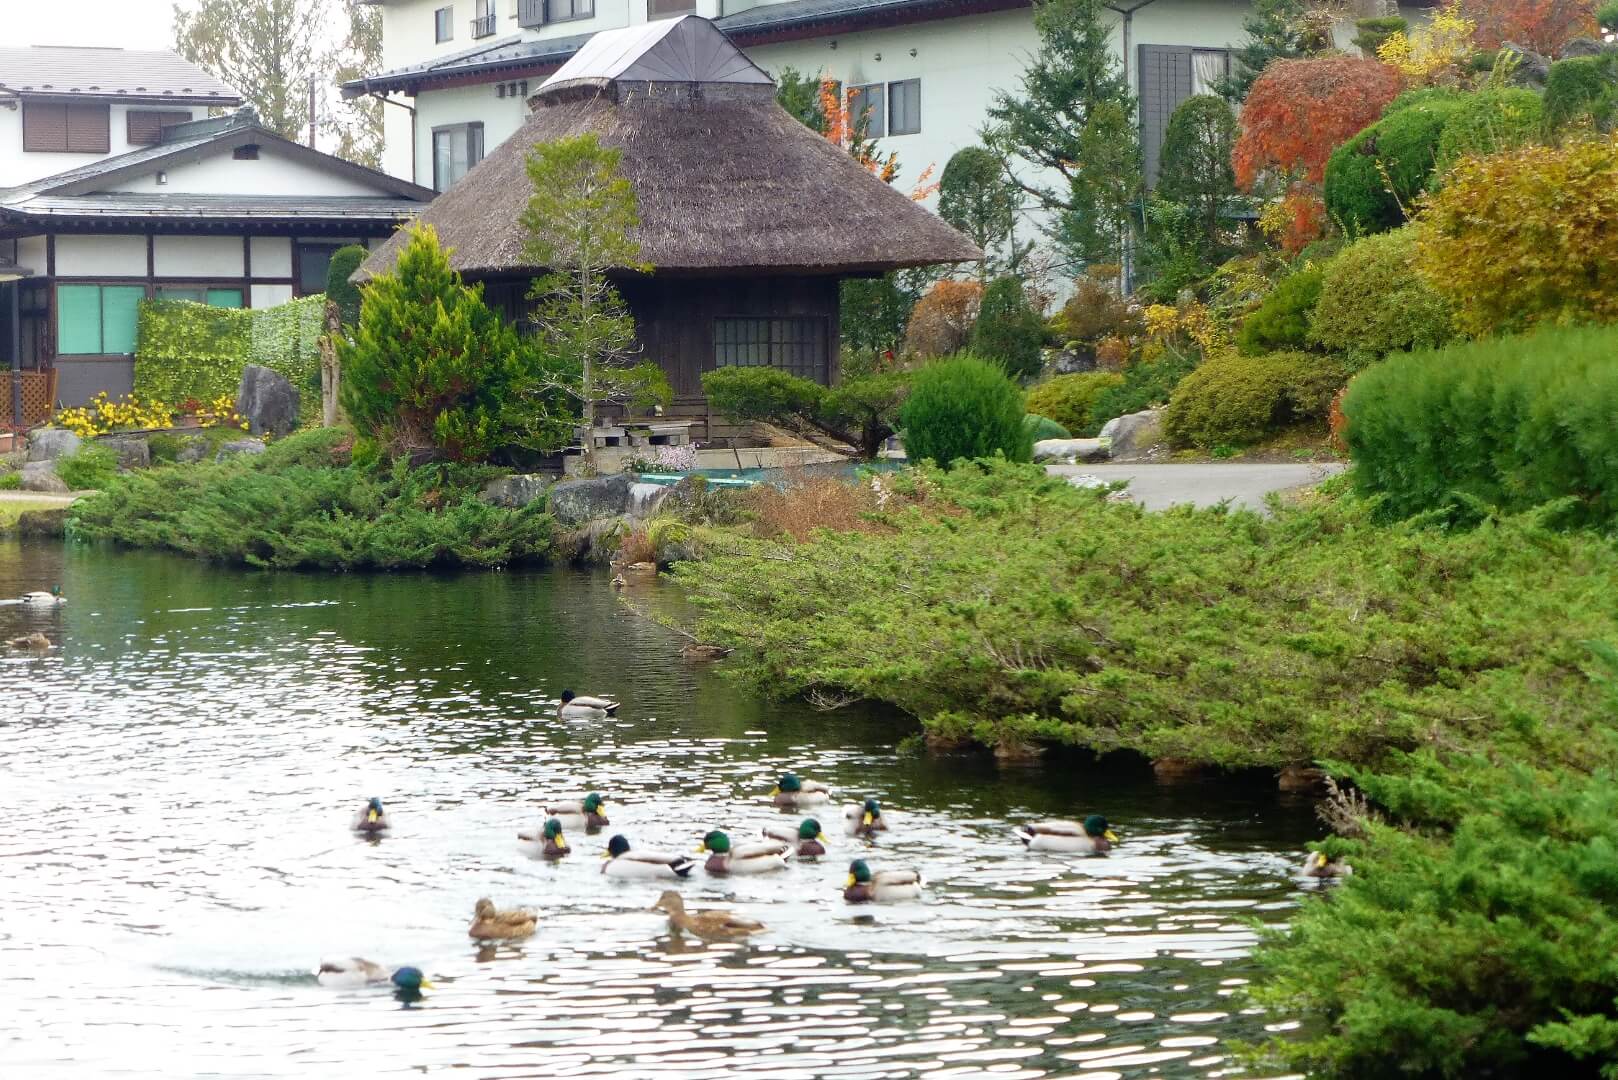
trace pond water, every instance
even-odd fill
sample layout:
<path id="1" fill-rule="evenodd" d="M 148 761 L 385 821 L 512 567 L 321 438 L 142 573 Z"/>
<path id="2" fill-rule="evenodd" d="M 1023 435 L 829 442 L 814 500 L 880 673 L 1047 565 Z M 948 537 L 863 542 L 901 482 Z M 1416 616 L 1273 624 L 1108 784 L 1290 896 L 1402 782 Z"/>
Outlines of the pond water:
<path id="1" fill-rule="evenodd" d="M 46 654 L 0 654 L 5 776 L 0 788 L 0 955 L 8 1006 L 0 1015 L 0 1074 L 8 1076 L 379 1076 L 458 1069 L 457 1076 L 1105 1077 L 1242 1075 L 1226 1044 L 1262 1038 L 1271 1022 L 1242 1001 L 1254 920 L 1283 921 L 1300 895 L 1290 872 L 1314 827 L 1310 807 L 1258 782 L 1161 787 L 1135 765 L 1000 767 L 982 757 L 919 758 L 894 753 L 909 725 L 877 710 L 818 711 L 756 700 L 679 655 L 679 638 L 620 607 L 603 574 L 558 571 L 449 576 L 309 576 L 232 571 L 159 555 L 0 542 L 0 597 L 61 581 L 69 604 L 46 612 L 0 606 L 0 636 L 43 630 L 58 646 Z M 600 789 L 612 801 L 612 828 L 640 846 L 689 850 L 713 826 L 745 837 L 766 824 L 794 823 L 767 805 L 772 778 L 787 767 L 889 807 L 893 830 L 872 846 L 833 833 L 833 858 L 754 878 L 687 880 L 687 903 L 728 905 L 770 926 L 748 945 L 707 946 L 671 936 L 651 905 L 662 884 L 611 880 L 599 873 L 604 836 L 572 836 L 576 852 L 556 865 L 530 857 L 515 840 L 546 800 Z M 1105 812 L 1125 841 L 1108 859 L 1028 854 L 1008 832 L 1008 820 Z M 409 1007 L 380 990 L 330 991 L 309 974 L 322 957 L 356 955 L 423 968 L 438 988 Z M 852 853 L 881 866 L 919 867 L 929 882 L 923 901 L 862 909 L 844 905 L 839 890 Z M 538 934 L 521 945 L 479 947 L 465 936 L 473 901 L 482 895 L 542 912 Z M 617 719 L 558 723 L 550 702 L 565 687 L 623 698 Z M 372 793 L 386 800 L 395 829 L 377 844 L 349 833 L 350 817 Z M 675 602 L 666 588 L 637 586 L 647 604 Z"/>

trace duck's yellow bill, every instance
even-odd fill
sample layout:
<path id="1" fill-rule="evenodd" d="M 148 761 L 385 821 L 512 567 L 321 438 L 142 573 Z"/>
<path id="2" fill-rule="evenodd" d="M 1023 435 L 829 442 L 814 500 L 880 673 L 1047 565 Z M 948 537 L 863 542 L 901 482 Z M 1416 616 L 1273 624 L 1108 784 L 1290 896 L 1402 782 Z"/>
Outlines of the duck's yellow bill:
<path id="1" fill-rule="evenodd" d="M 770 794 L 771 797 L 775 797 L 781 793 L 781 789 L 777 786 L 771 789 Z"/>
<path id="2" fill-rule="evenodd" d="M 824 832 L 817 834 L 816 840 L 823 844 L 827 842 L 827 838 Z"/>
<path id="3" fill-rule="evenodd" d="M 370 823 L 375 823 L 378 819 L 378 813 L 374 809 L 368 810 L 367 821 Z"/>
<path id="4" fill-rule="evenodd" d="M 863 816 L 863 823 L 865 826 L 869 826 L 873 823 L 874 817 L 868 810 Z"/>
<path id="5" fill-rule="evenodd" d="M 1317 853 L 1316 858 L 1316 865 L 1320 867 L 1326 866 L 1328 862 L 1328 857 L 1323 853 Z"/>
<path id="6" fill-rule="evenodd" d="M 845 888 L 850 888 L 854 886 L 856 882 L 856 877 L 852 874 L 848 874 L 845 884 Z"/>
<path id="7" fill-rule="evenodd" d="M 708 850 L 705 845 L 700 845 L 695 849 L 695 853 L 700 854 L 704 853 Z"/>
<path id="8" fill-rule="evenodd" d="M 421 989 L 436 989 L 435 985 L 429 980 L 423 979 L 420 984 Z"/>
<path id="9" fill-rule="evenodd" d="M 1120 839 L 1118 835 L 1111 829 L 1105 831 L 1104 836 L 1109 842 L 1117 843 Z"/>
<path id="10" fill-rule="evenodd" d="M 567 850 L 568 845 L 564 837 L 559 833 L 555 838 L 556 846 L 560 849 Z"/>

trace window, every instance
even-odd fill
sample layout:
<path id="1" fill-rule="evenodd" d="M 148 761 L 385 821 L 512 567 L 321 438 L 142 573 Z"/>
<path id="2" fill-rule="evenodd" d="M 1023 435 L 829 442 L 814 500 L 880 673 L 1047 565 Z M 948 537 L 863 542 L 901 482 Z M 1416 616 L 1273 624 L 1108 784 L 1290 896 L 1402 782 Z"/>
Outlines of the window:
<path id="1" fill-rule="evenodd" d="M 183 300 L 215 307 L 232 308 L 241 308 L 243 304 L 243 292 L 241 288 L 220 288 L 200 286 L 157 285 L 156 290 L 156 298 L 163 300 Z"/>
<path id="2" fill-rule="evenodd" d="M 1192 80 L 1191 91 L 1192 95 L 1205 95 L 1216 94 L 1218 85 L 1229 75 L 1229 54 L 1227 50 L 1217 49 L 1197 49 L 1192 52 L 1191 74 Z"/>
<path id="3" fill-rule="evenodd" d="M 854 128 L 857 132 L 863 119 L 865 137 L 880 138 L 886 134 L 885 118 L 884 85 L 877 83 L 850 87 L 849 93 L 849 110 Z"/>
<path id="4" fill-rule="evenodd" d="M 110 149 L 110 106 L 103 104 L 25 102 L 23 108 L 24 150 L 34 152 L 108 153 Z"/>
<path id="5" fill-rule="evenodd" d="M 1169 119 L 1176 108 L 1193 94 L 1213 93 L 1213 86 L 1230 71 L 1230 55 L 1226 49 L 1195 49 L 1183 46 L 1141 45 L 1139 49 L 1139 108 L 1143 165 L 1147 186 L 1154 186 L 1159 172 L 1161 148 Z"/>
<path id="6" fill-rule="evenodd" d="M 888 135 L 900 135 L 917 133 L 921 130 L 920 79 L 890 82 L 887 87 L 889 108 Z"/>
<path id="7" fill-rule="evenodd" d="M 823 384 L 829 381 L 827 342 L 825 320 L 816 318 L 727 318 L 715 319 L 715 360 L 717 366 L 771 367 Z"/>
<path id="8" fill-rule="evenodd" d="M 190 122 L 191 114 L 187 111 L 130 109 L 126 115 L 126 139 L 131 146 L 153 145 L 161 142 L 164 129 L 175 125 Z"/>
<path id="9" fill-rule="evenodd" d="M 432 136 L 433 162 L 433 186 L 436 191 L 445 191 L 481 160 L 484 152 L 482 123 L 470 123 L 433 129 Z"/>
<path id="10" fill-rule="evenodd" d="M 330 260 L 341 244 L 300 243 L 295 245 L 294 262 L 297 296 L 307 296 L 325 292 Z"/>
<path id="11" fill-rule="evenodd" d="M 453 6 L 444 6 L 434 11 L 435 25 L 435 41 L 439 43 L 453 40 Z"/>
<path id="12" fill-rule="evenodd" d="M 556 22 L 590 18 L 594 13 L 594 0 L 544 0 L 545 10 L 545 22 Z M 694 4 L 689 0 L 684 0 L 687 4 L 686 10 L 694 10 Z M 657 17 L 649 13 L 649 18 Z M 675 0 L 665 0 L 671 3 Z"/>
<path id="13" fill-rule="evenodd" d="M 475 12 L 472 24 L 472 38 L 480 38 L 495 34 L 497 20 L 495 0 L 475 0 Z"/>
<path id="14" fill-rule="evenodd" d="M 63 285 L 57 287 L 58 351 L 60 355 L 94 355 L 133 354 L 136 340 L 136 319 L 138 302 L 146 297 L 145 285 Z"/>
<path id="15" fill-rule="evenodd" d="M 695 13 L 696 9 L 695 0 L 647 0 L 647 17 L 648 21 Z"/>

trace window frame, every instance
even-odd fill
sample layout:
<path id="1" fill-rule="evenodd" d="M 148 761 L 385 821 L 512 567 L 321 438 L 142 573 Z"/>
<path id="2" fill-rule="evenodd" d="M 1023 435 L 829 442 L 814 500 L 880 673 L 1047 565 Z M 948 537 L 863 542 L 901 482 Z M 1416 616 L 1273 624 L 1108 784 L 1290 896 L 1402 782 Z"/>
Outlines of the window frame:
<path id="1" fill-rule="evenodd" d="M 922 129 L 921 80 L 919 76 L 907 79 L 890 81 L 886 89 L 886 100 L 888 112 L 888 121 L 886 129 L 886 136 L 900 136 L 920 133 Z M 897 86 L 906 87 L 914 87 L 914 126 L 901 130 L 895 120 L 895 96 L 892 89 Z"/>
<path id="2" fill-rule="evenodd" d="M 149 299 L 151 294 L 147 282 L 110 279 L 106 280 L 57 280 L 51 302 L 53 314 L 54 348 L 56 356 L 78 359 L 104 357 L 127 358 L 135 355 L 137 324 L 130 327 L 130 348 L 128 352 L 111 352 L 107 350 L 105 293 L 107 289 L 138 290 L 141 295 L 139 299 Z M 97 351 L 68 351 L 63 347 L 61 290 L 90 288 L 97 289 Z M 138 302 L 135 315 L 138 321 Z"/>
<path id="3" fill-rule="evenodd" d="M 192 121 L 192 113 L 188 110 L 166 109 L 139 109 L 131 107 L 126 112 L 126 142 L 131 146 L 143 146 L 156 145 L 163 142 L 163 133 L 168 128 Z M 155 127 L 155 131 L 148 139 L 146 127 Z"/>
<path id="4" fill-rule="evenodd" d="M 431 129 L 429 141 L 433 189 L 441 193 L 445 191 L 479 163 L 485 155 L 484 126 L 483 121 L 470 121 L 461 123 L 437 126 Z M 442 184 L 439 166 L 438 140 L 441 135 L 458 136 L 465 141 L 466 166 L 464 171 L 448 184 Z M 477 152 L 475 158 L 472 153 L 471 138 L 474 129 L 477 134 Z"/>
<path id="5" fill-rule="evenodd" d="M 658 21 L 690 14 L 695 14 L 697 9 L 696 0 L 663 0 L 664 3 L 684 3 L 677 9 L 665 10 L 661 11 L 656 8 L 660 0 L 646 0 L 646 22 Z"/>
<path id="6" fill-rule="evenodd" d="M 93 102 L 33 101 L 25 99 L 22 104 L 23 152 L 47 153 L 106 154 L 110 152 L 110 104 Z M 34 111 L 37 116 L 45 110 L 61 110 L 61 145 L 41 143 L 37 122 L 32 131 L 28 118 L 29 111 Z M 75 114 L 81 117 L 94 112 L 100 122 L 96 126 L 100 139 L 94 142 L 80 141 L 75 145 L 73 121 Z"/>
<path id="7" fill-rule="evenodd" d="M 323 274 L 317 288 L 310 290 L 304 289 L 304 260 L 306 252 L 312 250 L 324 250 L 328 269 L 331 256 L 338 250 L 347 245 L 343 242 L 294 240 L 293 245 L 292 286 L 295 299 L 324 292 L 326 285 Z"/>
<path id="8" fill-rule="evenodd" d="M 711 328 L 714 367 L 766 367 L 809 379 L 821 385 L 829 385 L 833 370 L 830 344 L 832 340 L 828 317 L 815 315 L 782 315 L 726 314 L 714 317 Z M 764 324 L 763 340 L 737 339 L 721 332 L 722 325 Z M 723 350 L 727 347 L 738 349 L 763 347 L 767 357 L 761 362 L 725 359 Z M 813 351 L 807 362 L 785 362 L 786 358 L 774 354 L 779 350 L 794 347 Z M 813 332 L 803 336 L 782 332 L 794 325 L 801 328 L 812 327 Z"/>
<path id="9" fill-rule="evenodd" d="M 860 115 L 869 117 L 864 134 L 866 138 L 877 139 L 887 137 L 887 85 L 884 81 L 864 84 L 850 84 L 845 91 L 845 100 L 851 113 L 854 111 L 855 103 L 862 100 L 867 102 L 860 107 Z M 873 89 L 880 98 L 878 102 L 871 102 L 865 97 Z M 851 115 L 849 121 L 851 129 L 858 131 L 858 120 Z"/>
<path id="10" fill-rule="evenodd" d="M 435 26 L 435 43 L 441 43 L 453 41 L 453 4 L 447 4 L 434 10 Z"/>
<path id="11" fill-rule="evenodd" d="M 496 33 L 498 26 L 497 0 L 474 0 L 474 14 L 471 24 L 471 36 L 475 40 L 490 36 Z"/>
<path id="12" fill-rule="evenodd" d="M 207 306 L 231 309 L 246 309 L 248 296 L 247 290 L 241 281 L 158 281 L 152 285 L 150 300 L 185 300 Z M 231 293 L 236 295 L 238 303 L 232 305 L 221 305 L 212 303 L 208 296 L 212 293 Z M 202 294 L 202 299 L 169 295 L 164 292 L 182 291 Z"/>
<path id="13" fill-rule="evenodd" d="M 563 0 L 568 6 L 572 13 L 567 15 L 555 15 L 558 0 L 543 0 L 544 14 L 544 21 L 546 25 L 556 23 L 589 19 L 595 17 L 595 0 Z"/>

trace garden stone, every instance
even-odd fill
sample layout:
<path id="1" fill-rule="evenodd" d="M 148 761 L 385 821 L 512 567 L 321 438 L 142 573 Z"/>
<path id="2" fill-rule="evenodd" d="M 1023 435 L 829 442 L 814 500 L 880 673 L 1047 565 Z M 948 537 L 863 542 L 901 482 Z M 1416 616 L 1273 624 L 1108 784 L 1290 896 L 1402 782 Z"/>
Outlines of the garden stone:
<path id="1" fill-rule="evenodd" d="M 66 525 L 70 507 L 63 506 L 55 508 L 22 512 L 18 517 L 16 527 L 18 535 L 22 537 L 47 538 L 63 538 L 66 533 Z"/>
<path id="2" fill-rule="evenodd" d="M 1093 348 L 1086 346 L 1076 346 L 1072 348 L 1053 351 L 1048 357 L 1044 366 L 1047 374 L 1060 375 L 1090 372 L 1097 370 L 1097 361 Z"/>
<path id="3" fill-rule="evenodd" d="M 1127 460 L 1143 458 L 1162 441 L 1161 410 L 1149 409 L 1108 420 L 1100 432 L 1101 439 L 1107 441 L 1112 460 Z"/>
<path id="4" fill-rule="evenodd" d="M 176 453 L 176 463 L 188 464 L 200 462 L 207 457 L 209 450 L 207 440 L 202 438 L 189 439 Z"/>
<path id="5" fill-rule="evenodd" d="M 244 455 L 253 456 L 265 453 L 265 445 L 263 441 L 255 438 L 245 438 L 224 443 L 219 448 L 215 458 L 216 461 L 223 461 L 233 457 Z"/>
<path id="6" fill-rule="evenodd" d="M 57 428 L 41 428 L 28 433 L 28 462 L 52 461 L 59 457 L 70 456 L 78 451 L 81 441 L 79 436 L 70 431 Z"/>
<path id="7" fill-rule="evenodd" d="M 1104 440 L 1092 438 L 1078 438 L 1076 439 L 1051 439 L 1036 441 L 1033 446 L 1033 459 L 1037 462 L 1060 461 L 1081 461 L 1090 462 L 1105 461 L 1109 455 Z"/>
<path id="8" fill-rule="evenodd" d="M 550 485 L 550 477 L 536 474 L 513 474 L 490 481 L 482 490 L 479 497 L 484 503 L 509 508 L 523 508 L 543 498 Z"/>
<path id="9" fill-rule="evenodd" d="M 627 515 L 632 509 L 634 480 L 625 473 L 608 476 L 560 481 L 549 490 L 550 511 L 559 524 L 565 527 L 575 527 L 592 520 Z"/>
<path id="10" fill-rule="evenodd" d="M 48 493 L 67 493 L 71 489 L 56 473 L 53 460 L 31 462 L 24 465 L 19 474 L 21 490 Z"/>
<path id="11" fill-rule="evenodd" d="M 1608 51 L 1609 47 L 1600 40 L 1590 37 L 1578 37 L 1567 42 L 1560 51 L 1560 58 L 1564 59 L 1585 56 L 1596 56 Z"/>
<path id="12" fill-rule="evenodd" d="M 299 410 L 299 393 L 286 378 L 268 368 L 258 365 L 249 365 L 244 369 L 235 405 L 236 413 L 249 422 L 251 434 L 262 434 L 266 432 L 279 437 L 289 433 L 296 427 Z"/>
<path id="13" fill-rule="evenodd" d="M 137 436 L 127 436 L 112 438 L 104 438 L 96 440 L 96 444 L 112 450 L 117 455 L 119 467 L 126 469 L 145 468 L 150 466 L 151 460 L 149 444 L 145 438 Z"/>
<path id="14" fill-rule="evenodd" d="M 1543 89 L 1548 80 L 1550 61 L 1540 53 L 1512 42 L 1503 42 L 1500 49 L 1501 52 L 1510 51 L 1517 55 L 1519 62 L 1510 79 L 1512 85 Z"/>

